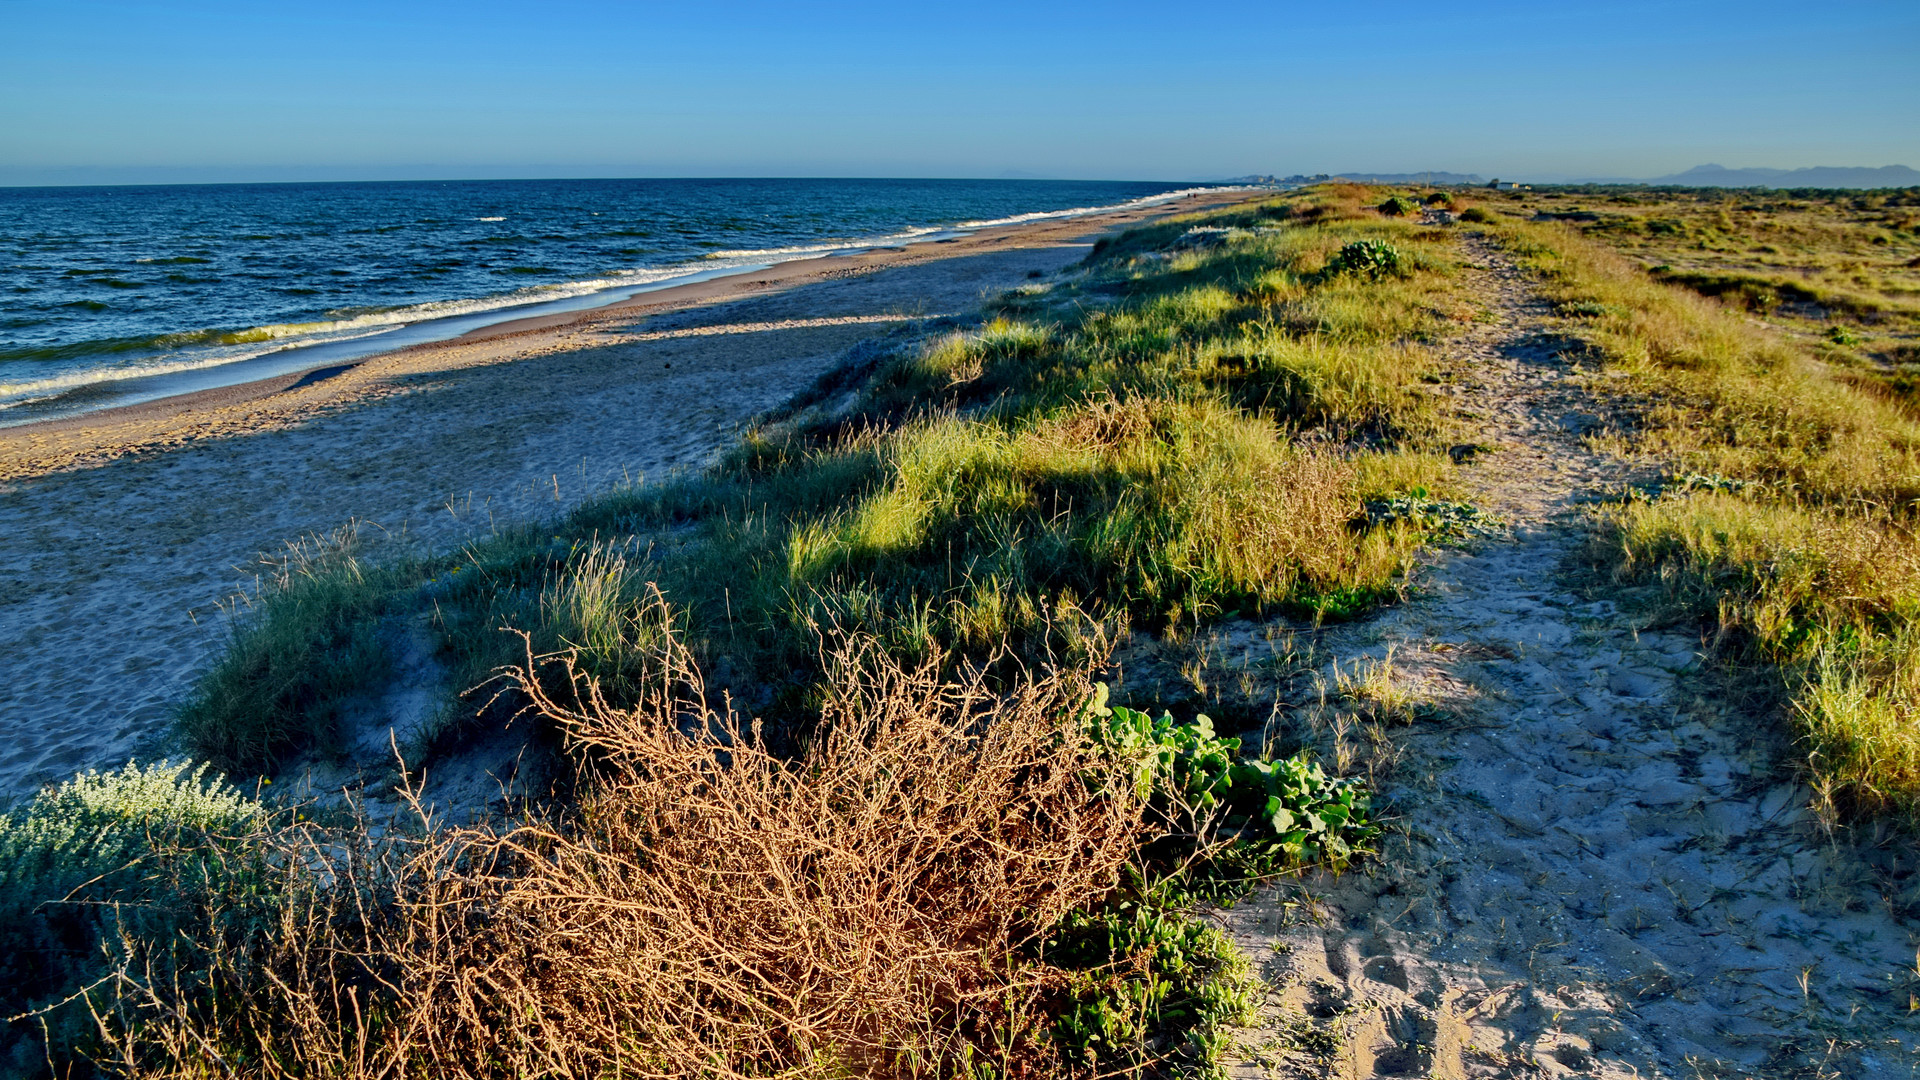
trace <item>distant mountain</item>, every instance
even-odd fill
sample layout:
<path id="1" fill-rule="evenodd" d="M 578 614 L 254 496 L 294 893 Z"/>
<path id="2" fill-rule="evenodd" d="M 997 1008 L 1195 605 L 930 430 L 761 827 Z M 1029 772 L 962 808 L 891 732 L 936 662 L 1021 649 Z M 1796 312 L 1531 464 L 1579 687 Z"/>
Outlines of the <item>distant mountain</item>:
<path id="1" fill-rule="evenodd" d="M 1728 168 L 1714 164 L 1705 164 L 1678 174 L 1634 182 L 1655 185 L 1714 187 L 1827 188 L 1883 188 L 1920 186 L 1920 171 L 1901 165 L 1890 165 L 1877 168 L 1820 166 L 1789 170 L 1761 168 Z"/>

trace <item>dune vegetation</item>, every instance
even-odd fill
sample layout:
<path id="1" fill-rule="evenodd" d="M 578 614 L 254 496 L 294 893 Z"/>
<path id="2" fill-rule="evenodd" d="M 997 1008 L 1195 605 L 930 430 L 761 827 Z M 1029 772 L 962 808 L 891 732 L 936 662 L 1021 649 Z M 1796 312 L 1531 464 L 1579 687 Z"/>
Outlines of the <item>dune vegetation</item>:
<path id="1" fill-rule="evenodd" d="M 1702 189 L 1561 188 L 1503 194 L 1489 199 L 1489 205 L 1560 223 L 1644 266 L 1653 279 L 1720 300 L 1724 306 L 1770 325 L 1851 380 L 1880 395 L 1906 399 L 1912 394 L 1920 357 L 1920 190 L 1852 191 L 1761 191 Z"/>
<path id="2" fill-rule="evenodd" d="M 1447 235 L 1384 220 L 1343 190 L 1146 228 L 1103 243 L 1075 274 L 1004 295 L 978 323 L 911 342 L 842 370 L 745 434 L 736 450 L 704 472 L 591 500 L 557 520 L 500 532 L 447 555 L 366 565 L 348 533 L 292 551 L 180 715 L 184 744 L 236 777 L 340 750 L 353 711 L 390 678 L 393 627 L 425 622 L 453 687 L 442 726 L 408 753 L 417 764 L 515 716 L 561 764 L 553 795 L 474 828 L 387 829 L 340 809 L 246 800 L 247 814 L 213 823 L 163 814 L 112 819 L 146 839 L 139 872 L 51 895 L 67 878 L 29 885 L 78 949 L 18 984 L 10 1005 L 37 1009 L 56 1060 L 94 1061 L 125 1075 L 329 1075 L 840 1075 L 848 1071 L 981 1076 L 1152 1070 L 1208 1073 L 1253 990 L 1226 940 L 1187 913 L 1199 897 L 1231 898 L 1266 876 L 1351 860 L 1378 834 L 1366 786 L 1315 763 L 1315 731 L 1217 733 L 1208 718 L 1123 708 L 1095 681 L 1116 641 L 1133 632 L 1176 639 L 1219 617 L 1348 620 L 1399 596 L 1424 530 L 1414 519 L 1371 520 L 1367 505 L 1445 484 L 1445 422 L 1420 388 L 1431 346 L 1476 310 L 1456 289 Z M 52 806 L 33 803 L 7 826 L 27 846 Z M 218 874 L 180 855 L 189 832 L 220 856 Z M 200 774 L 171 774 L 189 802 Z"/>
<path id="3" fill-rule="evenodd" d="M 346 752 L 354 717 L 393 679 L 395 636 L 422 629 L 450 688 L 438 723 L 400 753 L 427 767 L 509 722 L 554 762 L 554 789 L 493 821 L 392 827 L 340 806 L 289 806 L 178 764 L 79 779 L 0 821 L 13 935 L 11 1066 L 78 1076 L 845 1076 L 1211 1075 L 1259 989 L 1229 942 L 1194 913 L 1303 867 L 1342 867 L 1374 850 L 1386 815 L 1357 761 L 1314 723 L 1230 719 L 1227 731 L 1182 700 L 1109 700 L 1109 660 L 1121 642 L 1181 642 L 1226 619 L 1299 627 L 1358 618 L 1405 595 L 1420 550 L 1474 511 L 1456 502 L 1454 418 L 1430 385 L 1443 342 L 1486 312 L 1458 273 L 1463 230 L 1491 237 L 1530 271 L 1590 380 L 1632 422 L 1593 438 L 1669 477 L 1596 508 L 1589 557 L 1656 620 L 1710 629 L 1723 663 L 1769 673 L 1810 775 L 1840 818 L 1920 814 L 1920 550 L 1913 539 L 1920 429 L 1893 376 L 1834 359 L 1832 338 L 1752 324 L 1742 303 L 1634 262 L 1592 218 L 1540 220 L 1533 203 L 1491 194 L 1331 186 L 1133 230 L 1101 242 L 1077 269 L 999 297 L 978 320 L 866 351 L 742 435 L 737 448 L 703 471 L 590 499 L 557 519 L 503 529 L 452 552 L 367 563 L 348 532 L 293 550 L 179 715 L 182 744 L 229 777 L 269 777 L 285 763 Z M 1409 722 L 1406 703 L 1374 702 L 1380 725 Z"/>
<path id="4" fill-rule="evenodd" d="M 1635 423 L 1612 439 L 1615 451 L 1660 466 L 1670 477 L 1658 490 L 1637 492 L 1605 517 L 1597 549 L 1621 580 L 1655 587 L 1660 618 L 1697 622 L 1712 631 L 1722 658 L 1777 672 L 1780 701 L 1816 789 L 1836 816 L 1914 821 L 1920 812 L 1920 647 L 1913 622 L 1920 611 L 1920 548 L 1912 533 L 1920 506 L 1920 416 L 1903 389 L 1904 358 L 1920 328 L 1920 273 L 1897 261 L 1919 246 L 1908 193 L 1673 194 L 1617 193 L 1646 221 L 1685 220 L 1693 243 L 1671 252 L 1651 235 L 1570 209 L 1536 211 L 1581 198 L 1502 200 L 1533 216 L 1496 215 L 1495 234 L 1534 271 L 1572 336 L 1591 350 L 1602 374 L 1595 388 L 1630 406 Z M 1749 240 L 1795 238 L 1800 262 L 1828 269 L 1794 278 L 1818 282 L 1867 252 L 1893 252 L 1848 279 L 1873 301 L 1821 299 L 1816 310 L 1771 311 L 1772 323 L 1758 322 L 1745 294 L 1677 287 L 1671 263 L 1648 267 L 1632 259 L 1731 259 Z M 1836 348 L 1836 330 L 1854 336 L 1857 347 Z"/>

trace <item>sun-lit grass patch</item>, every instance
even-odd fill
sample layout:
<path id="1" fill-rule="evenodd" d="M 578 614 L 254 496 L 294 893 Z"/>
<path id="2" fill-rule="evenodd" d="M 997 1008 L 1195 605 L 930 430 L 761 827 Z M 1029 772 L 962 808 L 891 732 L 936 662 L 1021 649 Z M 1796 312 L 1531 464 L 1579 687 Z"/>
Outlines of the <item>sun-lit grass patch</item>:
<path id="1" fill-rule="evenodd" d="M 1623 579 L 1658 585 L 1668 614 L 1714 628 L 1724 656 L 1778 666 L 1810 778 L 1841 815 L 1891 813 L 1910 822 L 1920 820 L 1920 755 L 1913 708 L 1920 655 L 1913 627 L 1920 610 L 1920 545 L 1912 536 L 1920 506 L 1920 424 L 1900 401 L 1821 350 L 1830 346 L 1749 322 L 1750 297 L 1726 295 L 1664 269 L 1646 272 L 1610 248 L 1607 229 L 1510 222 L 1492 230 L 1536 272 L 1571 334 L 1586 341 L 1610 378 L 1595 383 L 1619 394 L 1636 412 L 1636 425 L 1611 441 L 1614 448 L 1690 477 L 1651 500 L 1631 501 L 1608 513 L 1599 551 Z M 1683 216 L 1662 236 L 1758 228 L 1747 211 L 1705 223 Z M 1819 243 L 1843 244 L 1833 233 Z"/>

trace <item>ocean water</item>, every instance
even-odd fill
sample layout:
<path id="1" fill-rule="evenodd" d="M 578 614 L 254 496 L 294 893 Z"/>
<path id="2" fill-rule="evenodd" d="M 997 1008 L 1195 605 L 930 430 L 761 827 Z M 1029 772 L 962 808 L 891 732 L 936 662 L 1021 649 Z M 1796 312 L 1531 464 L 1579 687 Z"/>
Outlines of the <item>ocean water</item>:
<path id="1" fill-rule="evenodd" d="M 599 305 L 648 288 L 842 251 L 944 238 L 974 228 L 1178 197 L 1179 185 L 1139 182 L 714 179 L 640 179 L 144 186 L 0 189 L 0 426 L 349 359 L 536 311 Z"/>

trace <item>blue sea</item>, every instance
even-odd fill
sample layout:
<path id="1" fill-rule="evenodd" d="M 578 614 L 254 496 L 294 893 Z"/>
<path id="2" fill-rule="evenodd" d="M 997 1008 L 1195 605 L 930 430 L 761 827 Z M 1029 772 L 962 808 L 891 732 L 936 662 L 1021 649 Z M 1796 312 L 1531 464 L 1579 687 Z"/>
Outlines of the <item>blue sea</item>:
<path id="1" fill-rule="evenodd" d="M 765 179 L 558 180 L 0 188 L 0 426 L 333 363 L 527 314 L 611 302 L 645 290 L 795 259 L 944 238 L 978 228 L 1174 198 L 1188 187 L 1147 182 Z"/>

